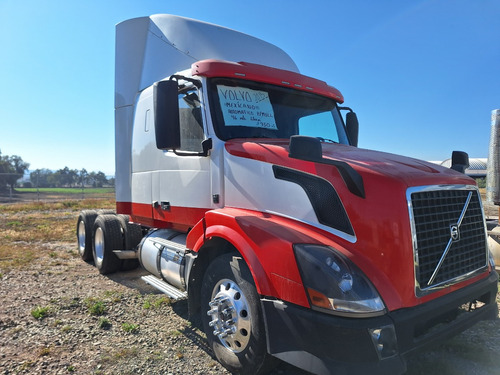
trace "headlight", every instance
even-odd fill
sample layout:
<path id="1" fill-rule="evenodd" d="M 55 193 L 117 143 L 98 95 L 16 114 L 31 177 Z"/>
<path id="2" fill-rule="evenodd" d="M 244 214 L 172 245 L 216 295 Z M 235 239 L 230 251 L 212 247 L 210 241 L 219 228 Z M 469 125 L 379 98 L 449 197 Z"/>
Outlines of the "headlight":
<path id="1" fill-rule="evenodd" d="M 312 308 L 319 310 L 336 314 L 353 316 L 352 314 L 367 316 L 382 315 L 385 311 L 385 307 L 377 291 L 363 273 L 347 258 L 330 247 L 308 244 L 296 244 L 294 249 L 299 269 Z"/>

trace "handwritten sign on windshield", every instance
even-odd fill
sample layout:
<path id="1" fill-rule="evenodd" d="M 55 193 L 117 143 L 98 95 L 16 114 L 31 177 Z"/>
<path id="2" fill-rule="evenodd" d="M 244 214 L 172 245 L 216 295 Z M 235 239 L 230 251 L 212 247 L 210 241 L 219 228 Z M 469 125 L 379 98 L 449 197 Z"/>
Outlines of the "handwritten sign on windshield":
<path id="1" fill-rule="evenodd" d="M 254 90 L 247 88 L 219 85 L 217 86 L 219 98 L 224 120 L 226 126 L 239 126 L 263 128 L 277 130 L 274 113 L 267 91 Z"/>

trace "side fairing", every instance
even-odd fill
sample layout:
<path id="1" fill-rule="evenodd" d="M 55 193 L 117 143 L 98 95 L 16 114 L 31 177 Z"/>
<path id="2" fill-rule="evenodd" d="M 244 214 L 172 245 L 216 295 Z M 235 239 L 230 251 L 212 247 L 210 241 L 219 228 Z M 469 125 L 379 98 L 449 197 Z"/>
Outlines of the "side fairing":
<path id="1" fill-rule="evenodd" d="M 349 223 L 349 219 L 339 198 L 338 200 L 338 211 L 342 213 L 346 225 L 329 225 L 329 220 L 322 220 L 322 216 L 318 212 L 321 208 L 322 203 L 331 203 L 327 196 L 322 196 L 321 186 L 323 182 L 330 188 L 330 195 L 338 197 L 334 187 L 327 181 L 317 176 L 253 159 L 238 157 L 225 151 L 225 205 L 231 207 L 236 207 L 274 214 L 293 219 L 331 233 L 351 243 L 356 242 L 356 237 Z M 284 176 L 285 172 L 297 178 Z M 350 226 L 350 230 L 345 229 Z"/>

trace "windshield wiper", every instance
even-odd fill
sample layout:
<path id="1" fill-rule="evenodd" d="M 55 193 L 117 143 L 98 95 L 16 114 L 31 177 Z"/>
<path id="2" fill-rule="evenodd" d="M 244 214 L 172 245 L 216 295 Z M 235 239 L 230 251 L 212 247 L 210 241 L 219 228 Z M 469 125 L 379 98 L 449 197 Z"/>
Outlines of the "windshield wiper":
<path id="1" fill-rule="evenodd" d="M 318 139 L 322 142 L 328 142 L 337 144 L 339 143 L 335 141 L 327 138 L 319 137 L 315 137 Z"/>

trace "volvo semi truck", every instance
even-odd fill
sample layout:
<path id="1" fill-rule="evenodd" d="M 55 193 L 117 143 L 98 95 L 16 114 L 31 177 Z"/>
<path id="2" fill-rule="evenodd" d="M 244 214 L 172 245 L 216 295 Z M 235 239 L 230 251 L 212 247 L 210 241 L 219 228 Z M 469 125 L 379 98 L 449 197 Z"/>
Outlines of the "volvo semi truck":
<path id="1" fill-rule="evenodd" d="M 488 248 L 486 227 L 480 194 L 474 181 L 462 173 L 469 160 L 465 153 L 455 152 L 451 169 L 406 157 L 358 148 L 358 116 L 345 105 L 341 91 L 320 80 L 302 75 L 293 60 L 283 50 L 264 41 L 230 29 L 182 17 L 162 14 L 126 20 L 116 26 L 115 119 L 116 183 L 116 212 L 82 210 L 76 223 L 79 254 L 105 274 L 141 265 L 149 274 L 142 279 L 173 298 L 186 298 L 191 318 L 199 318 L 215 356 L 233 374 L 265 374 L 279 359 L 315 374 L 404 374 L 409 353 L 462 331 L 481 320 L 498 317 L 496 298 L 498 279 Z"/>

